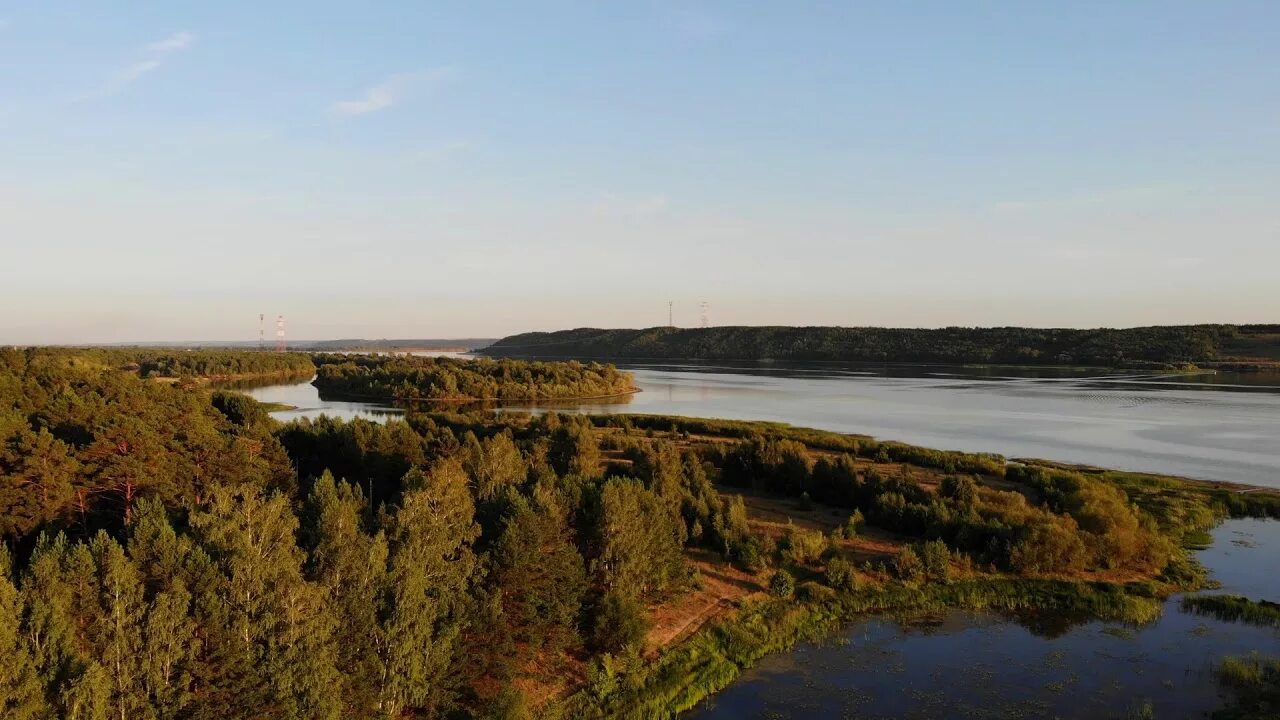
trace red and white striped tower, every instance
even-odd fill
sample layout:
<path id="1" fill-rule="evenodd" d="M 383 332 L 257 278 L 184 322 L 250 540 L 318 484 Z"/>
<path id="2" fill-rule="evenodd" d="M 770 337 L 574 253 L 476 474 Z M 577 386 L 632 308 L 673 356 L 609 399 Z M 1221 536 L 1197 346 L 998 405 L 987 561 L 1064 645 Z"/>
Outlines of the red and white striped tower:
<path id="1" fill-rule="evenodd" d="M 282 353 L 286 351 L 285 328 L 285 319 L 283 315 L 278 315 L 276 323 L 276 351 Z"/>

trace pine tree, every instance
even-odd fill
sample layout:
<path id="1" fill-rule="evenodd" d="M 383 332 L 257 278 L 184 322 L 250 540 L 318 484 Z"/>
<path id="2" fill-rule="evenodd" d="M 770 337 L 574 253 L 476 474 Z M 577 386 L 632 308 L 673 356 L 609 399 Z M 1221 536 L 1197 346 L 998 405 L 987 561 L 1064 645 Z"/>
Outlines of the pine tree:
<path id="1" fill-rule="evenodd" d="M 110 715 L 119 720 L 153 717 L 145 686 L 143 660 L 142 633 L 144 606 L 141 576 L 117 541 L 100 531 L 89 546 L 97 571 L 91 588 L 97 607 L 91 607 L 86 633 L 94 654 L 110 679 Z"/>
<path id="2" fill-rule="evenodd" d="M 12 569 L 10 556 L 6 546 L 0 542 L 0 716 L 9 720 L 32 720 L 46 715 L 48 710 L 30 649 L 21 632 L 22 600 L 12 580 Z"/>
<path id="3" fill-rule="evenodd" d="M 199 648 L 192 611 L 193 598 L 184 579 L 188 574 L 187 560 L 192 554 L 190 538 L 178 536 L 170 523 L 167 512 L 160 501 L 144 499 L 136 503 L 127 548 L 129 556 L 138 569 L 150 600 L 143 629 L 142 676 L 145 690 L 158 717 L 165 719 L 182 717 L 191 698 L 192 665 Z"/>
<path id="4" fill-rule="evenodd" d="M 359 488 L 345 482 L 337 482 L 327 470 L 314 484 L 307 502 L 306 513 L 311 550 L 309 576 L 326 589 L 335 612 L 342 620 L 337 630 L 338 666 L 343 684 L 343 718 L 375 717 L 377 707 L 377 681 L 380 671 L 379 653 L 386 641 L 378 620 L 378 604 L 386 582 L 388 551 L 385 535 L 381 532 L 371 536 L 365 531 L 363 518 L 368 517 L 368 505 Z"/>
<path id="5" fill-rule="evenodd" d="M 680 539 L 683 532 L 664 503 L 635 480 L 613 477 L 601 487 L 599 524 L 596 534 L 598 553 L 594 566 L 596 575 L 607 589 L 637 598 L 668 588 L 676 582 L 683 568 Z"/>
<path id="6" fill-rule="evenodd" d="M 43 681 L 46 700 L 53 705 L 59 704 L 64 684 L 76 676 L 80 656 L 76 650 L 75 627 L 72 616 L 72 589 L 64 576 L 64 567 L 68 554 L 68 544 L 64 535 L 60 534 L 52 537 L 41 535 L 22 579 L 21 602 L 25 612 L 23 627 L 39 678 Z"/>
<path id="7" fill-rule="evenodd" d="M 42 428 L 38 433 L 23 429 L 8 442 L 7 447 L 0 445 L 0 535 L 23 536 L 55 518 L 59 510 L 70 503 L 74 493 L 73 486 L 80 468 L 69 446 Z"/>
<path id="8" fill-rule="evenodd" d="M 527 502 L 519 502 L 507 518 L 504 531 L 493 550 L 493 584 L 501 592 L 503 622 L 525 650 L 524 660 L 545 646 L 555 651 L 572 642 L 586 584 L 584 563 L 567 522 L 567 514 L 557 503 L 534 507 Z"/>
<path id="9" fill-rule="evenodd" d="M 452 693 L 446 682 L 446 674 L 453 661 L 464 619 L 463 613 L 477 564 L 471 545 L 479 534 L 466 474 L 458 461 L 450 459 L 438 463 L 428 475 L 414 469 L 402 480 L 406 490 L 401 505 L 389 524 L 390 572 L 383 613 L 386 644 L 383 657 L 381 687 L 382 708 L 387 715 L 398 716 L 407 708 L 419 709 L 430 716 L 451 705 Z"/>
<path id="10" fill-rule="evenodd" d="M 194 622 L 190 616 L 191 606 L 191 595 L 179 579 L 169 589 L 156 594 L 150 605 L 144 630 L 143 683 L 158 717 L 167 720 L 183 717 L 191 695 L 191 674 L 188 665 L 195 651 Z"/>
<path id="11" fill-rule="evenodd" d="M 470 435 L 470 440 L 464 438 L 466 465 L 466 470 L 475 483 L 477 499 L 481 502 L 487 502 L 499 497 L 505 488 L 520 484 L 525 480 L 527 469 L 524 459 L 508 432 L 504 432 L 485 439 L 482 443 L 474 441 L 474 435 Z"/>
<path id="12" fill-rule="evenodd" d="M 190 539 L 178 535 L 169 520 L 168 513 L 161 500 L 144 498 L 135 505 L 132 522 L 129 529 L 128 552 L 141 573 L 148 590 L 154 593 L 161 592 L 171 587 L 183 574 L 185 560 L 191 549 Z"/>
<path id="13" fill-rule="evenodd" d="M 111 683 L 107 672 L 98 662 L 88 660 L 60 694 L 61 711 L 59 717 L 63 720 L 109 720 L 111 708 Z"/>
<path id="14" fill-rule="evenodd" d="M 256 488 L 214 488 L 205 507 L 191 514 L 190 524 L 221 573 L 220 587 L 215 599 L 232 633 L 221 638 L 226 659 L 243 663 L 240 673 L 249 672 L 247 692 L 227 701 L 243 702 L 253 716 L 310 719 L 338 717 L 336 655 L 333 639 L 335 623 L 322 588 L 306 581 L 302 574 L 303 553 L 296 544 L 297 519 L 284 496 L 265 497 Z"/>
<path id="15" fill-rule="evenodd" d="M 589 477 L 595 477 L 599 474 L 600 454 L 598 439 L 589 421 L 575 421 L 562 424 L 552 433 L 548 459 L 553 468 L 560 474 L 574 474 Z"/>

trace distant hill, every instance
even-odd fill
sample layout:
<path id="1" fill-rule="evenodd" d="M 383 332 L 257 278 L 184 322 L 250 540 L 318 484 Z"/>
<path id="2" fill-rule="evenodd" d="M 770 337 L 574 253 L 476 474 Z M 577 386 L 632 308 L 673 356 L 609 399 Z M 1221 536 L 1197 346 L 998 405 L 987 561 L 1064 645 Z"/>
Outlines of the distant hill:
<path id="1" fill-rule="evenodd" d="M 1280 368 L 1280 325 L 1194 325 L 1107 329 L 1049 329 L 1012 327 L 978 328 L 904 329 L 865 327 L 780 327 L 735 326 L 692 329 L 657 327 L 642 329 L 606 329 L 584 328 L 553 332 L 533 332 L 506 337 L 479 351 L 489 356 L 628 360 L 741 360 L 887 362 L 957 364 L 1057 365 L 1130 368 L 1203 366 L 1247 369 Z"/>

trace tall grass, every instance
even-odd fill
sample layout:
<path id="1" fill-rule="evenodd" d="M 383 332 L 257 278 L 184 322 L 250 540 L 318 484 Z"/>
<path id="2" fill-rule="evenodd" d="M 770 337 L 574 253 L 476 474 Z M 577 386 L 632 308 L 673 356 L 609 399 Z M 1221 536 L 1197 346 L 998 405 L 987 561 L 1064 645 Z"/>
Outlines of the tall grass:
<path id="1" fill-rule="evenodd" d="M 1224 657 L 1215 670 L 1219 683 L 1230 690 L 1234 697 L 1233 702 L 1213 715 L 1214 720 L 1248 720 L 1280 717 L 1280 659 L 1264 657 L 1256 653 L 1243 657 Z"/>
<path id="2" fill-rule="evenodd" d="M 1182 599 L 1181 606 L 1184 610 L 1200 615 L 1206 615 L 1228 621 L 1243 622 L 1256 625 L 1280 627 L 1280 604 L 1265 600 L 1253 601 L 1240 596 L 1230 595 L 1210 595 L 1206 596 L 1189 596 Z"/>

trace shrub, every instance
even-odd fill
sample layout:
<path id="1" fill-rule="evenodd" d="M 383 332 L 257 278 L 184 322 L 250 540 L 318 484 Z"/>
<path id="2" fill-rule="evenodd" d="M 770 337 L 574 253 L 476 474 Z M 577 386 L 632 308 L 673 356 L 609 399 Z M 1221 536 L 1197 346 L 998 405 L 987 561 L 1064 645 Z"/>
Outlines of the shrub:
<path id="1" fill-rule="evenodd" d="M 801 583 L 796 589 L 796 596 L 802 600 L 810 602 L 824 602 L 834 599 L 835 595 L 835 590 L 812 580 Z"/>
<path id="2" fill-rule="evenodd" d="M 487 720 L 532 720 L 534 716 L 527 697 L 522 691 L 517 688 L 509 686 L 500 691 L 498 695 L 493 699 L 483 717 Z"/>
<path id="3" fill-rule="evenodd" d="M 758 572 L 766 567 L 765 557 L 760 540 L 755 537 L 749 537 L 736 547 L 735 556 L 740 567 L 749 572 Z"/>
<path id="4" fill-rule="evenodd" d="M 635 598 L 615 590 L 606 594 L 600 603 L 595 620 L 592 637 L 594 646 L 599 650 L 605 652 L 614 652 L 639 646 L 643 641 L 649 627 L 649 622 L 639 601 Z"/>
<path id="5" fill-rule="evenodd" d="M 1070 519 L 1048 518 L 1030 524 L 1023 532 L 1023 536 L 1013 547 L 1009 556 L 1009 562 L 1013 569 L 1023 573 L 1060 573 L 1078 569 L 1084 566 L 1086 552 L 1084 544 L 1076 530 L 1075 525 Z"/>
<path id="6" fill-rule="evenodd" d="M 809 494 L 806 490 L 800 496 L 797 507 L 801 511 L 808 512 L 813 510 L 813 503 Z"/>
<path id="7" fill-rule="evenodd" d="M 851 592 L 857 589 L 857 573 L 852 563 L 841 557 L 835 557 L 829 561 L 825 570 L 825 578 L 828 584 L 834 589 L 846 592 Z"/>
<path id="8" fill-rule="evenodd" d="M 795 581 L 793 576 L 785 570 L 779 568 L 770 579 L 769 590 L 773 595 L 784 598 L 792 597 L 795 591 Z"/>
<path id="9" fill-rule="evenodd" d="M 916 551 L 910 545 L 901 549 L 895 559 L 893 565 L 894 573 L 898 579 L 906 583 L 916 583 L 924 578 L 924 565 Z"/>
<path id="10" fill-rule="evenodd" d="M 844 526 L 844 536 L 849 539 L 855 538 L 859 530 L 865 523 L 865 519 L 861 510 L 855 509 L 849 517 Z"/>
<path id="11" fill-rule="evenodd" d="M 827 538 L 820 530 L 806 530 L 794 527 L 790 527 L 784 539 L 783 554 L 784 561 L 798 565 L 810 565 L 816 563 L 822 556 L 827 547 Z"/>
<path id="12" fill-rule="evenodd" d="M 942 496 L 954 501 L 958 505 L 963 508 L 971 508 L 977 503 L 977 483 L 970 476 L 947 476 L 943 481 L 940 488 Z"/>
<path id="13" fill-rule="evenodd" d="M 949 565 L 950 553 L 946 544 L 940 540 L 933 540 L 923 543 L 920 547 L 919 555 L 925 575 L 931 580 L 939 582 L 948 582 L 950 578 Z"/>
<path id="14" fill-rule="evenodd" d="M 615 693 L 619 685 L 621 663 L 609 654 L 602 654 L 587 666 L 587 685 L 590 692 L 599 700 L 604 700 Z"/>

